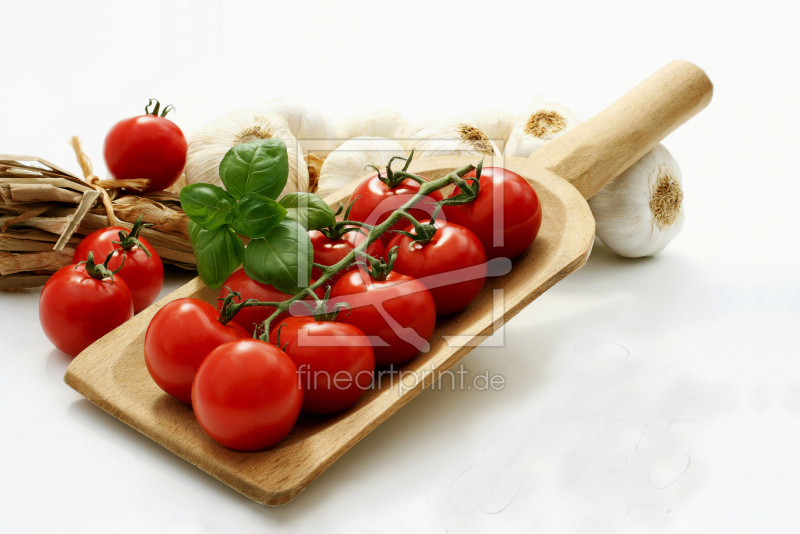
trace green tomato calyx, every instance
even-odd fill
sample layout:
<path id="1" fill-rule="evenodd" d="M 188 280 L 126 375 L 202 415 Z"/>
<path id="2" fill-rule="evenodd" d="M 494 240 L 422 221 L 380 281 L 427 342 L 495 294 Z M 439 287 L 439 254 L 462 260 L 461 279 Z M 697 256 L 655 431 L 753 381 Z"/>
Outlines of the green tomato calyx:
<path id="1" fill-rule="evenodd" d="M 388 163 L 385 170 L 386 171 L 385 176 L 377 166 L 373 165 L 366 165 L 365 170 L 370 168 L 374 170 L 378 173 L 378 179 L 385 184 L 388 189 L 393 189 L 399 186 L 402 181 L 407 178 L 409 173 L 407 172 L 413 158 L 414 151 L 413 148 L 407 159 L 406 157 L 396 156 L 391 158 Z M 395 159 L 406 161 L 401 171 L 393 171 L 391 166 Z"/>
<path id="2" fill-rule="evenodd" d="M 126 257 L 123 255 L 120 267 L 113 271 L 109 269 L 108 264 L 116 251 L 116 250 L 108 254 L 103 263 L 98 265 L 94 260 L 94 254 L 91 250 L 88 254 L 87 260 L 78 263 L 75 268 L 84 264 L 87 274 L 91 277 L 98 280 L 103 280 L 106 278 L 111 278 L 113 284 L 113 275 L 119 272 L 123 268 Z"/>
<path id="3" fill-rule="evenodd" d="M 165 106 L 159 116 L 160 102 L 156 99 L 150 99 L 145 109 L 145 114 L 164 118 L 171 111 L 175 111 L 175 107 L 173 105 L 169 105 Z M 155 103 L 152 113 L 149 109 L 153 102 Z"/>
<path id="4" fill-rule="evenodd" d="M 148 248 L 139 240 L 139 235 L 142 229 L 146 228 L 153 227 L 153 224 L 147 223 L 143 223 L 143 216 L 140 215 L 129 233 L 124 231 L 125 230 L 119 232 L 119 241 L 112 241 L 112 243 L 118 245 L 123 250 L 127 251 L 137 246 L 150 258 L 152 255 Z"/>

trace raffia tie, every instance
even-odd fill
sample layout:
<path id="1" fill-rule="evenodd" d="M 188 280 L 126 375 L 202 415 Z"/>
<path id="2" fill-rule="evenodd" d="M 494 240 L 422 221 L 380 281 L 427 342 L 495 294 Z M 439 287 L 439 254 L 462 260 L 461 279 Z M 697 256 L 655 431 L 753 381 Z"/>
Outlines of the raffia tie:
<path id="1" fill-rule="evenodd" d="M 71 144 L 84 176 L 84 181 L 91 187 L 101 193 L 101 197 L 105 208 L 108 221 L 110 226 L 116 226 L 118 223 L 113 208 L 112 200 L 109 190 L 115 193 L 115 190 L 125 188 L 140 191 L 146 189 L 150 181 L 145 179 L 105 180 L 101 179 L 93 173 L 93 168 L 91 160 L 88 156 L 82 149 L 82 143 L 78 136 L 71 137 Z"/>

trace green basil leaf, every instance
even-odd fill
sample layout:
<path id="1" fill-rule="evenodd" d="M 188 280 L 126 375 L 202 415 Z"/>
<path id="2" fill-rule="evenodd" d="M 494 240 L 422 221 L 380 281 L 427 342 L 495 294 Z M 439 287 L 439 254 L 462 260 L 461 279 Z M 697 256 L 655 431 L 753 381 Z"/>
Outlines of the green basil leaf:
<path id="1" fill-rule="evenodd" d="M 244 260 L 245 273 L 250 277 L 262 283 L 271 284 L 280 291 L 289 294 L 295 294 L 309 285 L 313 261 L 313 249 L 307 232 L 303 226 L 291 219 L 285 219 L 265 238 L 251 240 L 245 251 Z"/>
<path id="2" fill-rule="evenodd" d="M 235 205 L 235 200 L 230 194 L 220 187 L 211 184 L 201 183 L 194 183 L 182 188 L 179 195 L 182 208 L 188 217 L 203 229 L 210 230 L 217 230 L 232 223 L 234 218 L 233 213 Z"/>
<path id="3" fill-rule="evenodd" d="M 188 226 L 188 232 L 189 238 L 193 248 L 195 248 L 195 243 L 198 238 L 200 231 L 203 229 L 193 221 L 189 219 Z"/>
<path id="4" fill-rule="evenodd" d="M 299 192 L 288 194 L 280 199 L 279 203 L 287 209 L 287 217 L 298 221 L 308 230 L 318 230 L 331 226 L 336 223 L 334 211 L 317 195 L 311 193 Z"/>
<path id="5" fill-rule="evenodd" d="M 220 177 L 228 192 L 238 200 L 248 193 L 256 193 L 274 199 L 278 197 L 287 183 L 289 171 L 288 154 L 286 145 L 280 138 L 253 141 L 235 146 L 226 153 L 220 165 Z"/>
<path id="6" fill-rule="evenodd" d="M 198 274 L 204 283 L 212 289 L 218 289 L 224 282 L 242 262 L 246 250 L 242 241 L 228 226 L 214 231 L 203 229 L 193 221 L 189 221 L 189 236 L 197 261 Z"/>
<path id="7" fill-rule="evenodd" d="M 235 219 L 232 225 L 233 230 L 239 234 L 252 238 L 259 238 L 267 236 L 286 216 L 287 210 L 274 200 L 254 193 L 249 193 L 240 199 L 235 208 L 234 213 Z"/>

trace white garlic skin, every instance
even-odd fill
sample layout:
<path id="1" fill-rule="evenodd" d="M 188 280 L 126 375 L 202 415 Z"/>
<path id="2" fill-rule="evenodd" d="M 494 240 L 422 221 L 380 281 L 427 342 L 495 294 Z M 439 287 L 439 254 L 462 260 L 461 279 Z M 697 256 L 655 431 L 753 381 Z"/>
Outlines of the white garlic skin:
<path id="1" fill-rule="evenodd" d="M 512 114 L 502 110 L 488 109 L 466 114 L 461 116 L 462 121 L 481 129 L 498 147 L 502 152 L 509 137 L 514 124 L 515 119 Z"/>
<path id="2" fill-rule="evenodd" d="M 528 109 L 516 118 L 504 150 L 504 157 L 527 157 L 550 141 L 564 134 L 582 122 L 571 110 L 554 102 L 545 102 L 540 98 L 536 98 Z"/>
<path id="3" fill-rule="evenodd" d="M 293 135 L 300 141 L 305 153 L 313 153 L 320 157 L 325 157 L 339 145 L 333 120 L 319 110 L 309 107 L 294 99 L 282 98 L 260 104 L 257 109 L 261 111 L 280 114 L 286 121 Z"/>
<path id="4" fill-rule="evenodd" d="M 596 222 L 596 234 L 604 245 L 620 256 L 635 258 L 655 255 L 663 250 L 680 231 L 684 223 L 683 196 L 681 185 L 681 173 L 676 160 L 663 145 L 659 144 L 619 176 L 607 184 L 588 201 Z M 654 212 L 651 203 L 654 197 L 663 199 L 665 191 L 671 201 L 667 211 L 659 211 L 661 218 Z"/>
<path id="5" fill-rule="evenodd" d="M 372 172 L 366 165 L 374 165 L 380 169 L 384 168 L 393 156 L 406 157 L 406 152 L 396 140 L 376 137 L 359 137 L 346 141 L 326 158 L 321 169 L 319 179 L 318 196 L 324 197 L 346 186 L 357 179 Z M 403 165 L 393 165 L 393 169 L 401 168 Z M 398 164 L 403 162 L 394 162 Z"/>
<path id="6" fill-rule="evenodd" d="M 473 125 L 465 123 L 460 117 L 449 116 L 419 121 L 411 124 L 404 130 L 402 145 L 409 152 L 414 149 L 414 159 L 455 155 L 471 155 L 500 156 L 501 152 L 486 133 Z M 467 137 L 472 135 L 473 130 L 480 139 L 476 140 Z"/>
<path id="7" fill-rule="evenodd" d="M 357 113 L 346 117 L 336 124 L 336 133 L 339 140 L 344 141 L 360 137 L 368 137 L 392 139 L 399 139 L 408 124 L 399 112 L 386 108 L 381 108 Z"/>
<path id="8" fill-rule="evenodd" d="M 279 115 L 272 113 L 265 113 L 252 109 L 237 109 L 209 123 L 195 133 L 189 141 L 185 171 L 187 183 L 210 183 L 224 188 L 219 173 L 219 166 L 226 153 L 235 146 L 258 139 L 281 138 L 287 146 L 289 165 L 289 177 L 282 194 L 308 191 L 309 185 L 308 169 L 303 158 L 303 152 L 298 141 L 292 134 L 286 121 Z"/>

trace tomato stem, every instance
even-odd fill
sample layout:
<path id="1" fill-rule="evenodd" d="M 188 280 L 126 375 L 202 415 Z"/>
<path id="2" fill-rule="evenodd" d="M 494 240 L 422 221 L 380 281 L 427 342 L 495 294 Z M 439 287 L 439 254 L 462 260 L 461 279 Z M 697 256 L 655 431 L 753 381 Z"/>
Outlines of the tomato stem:
<path id="1" fill-rule="evenodd" d="M 415 242 L 423 245 L 430 242 L 437 233 L 437 229 L 433 218 L 430 223 L 424 224 L 420 223 L 416 218 L 411 215 L 405 210 L 401 208 L 398 210 L 401 214 L 403 216 L 410 221 L 414 229 L 415 234 L 406 231 L 398 230 L 393 230 L 393 232 L 404 235 L 410 238 Z M 409 248 L 414 244 L 412 243 Z"/>
<path id="2" fill-rule="evenodd" d="M 455 184 L 477 194 L 477 187 L 468 185 L 462 178 L 468 173 L 477 168 L 473 165 L 469 164 L 452 172 L 441 178 L 431 181 L 427 181 L 413 174 L 413 179 L 421 184 L 420 188 L 409 201 L 395 211 L 383 222 L 370 228 L 365 239 L 337 263 L 331 266 L 322 266 L 318 264 L 323 273 L 316 281 L 303 291 L 280 303 L 258 303 L 249 305 L 273 305 L 276 309 L 262 324 L 262 332 L 258 338 L 268 342 L 270 325 L 280 314 L 284 313 L 309 290 L 314 291 L 330 280 L 333 275 L 352 265 L 356 258 L 363 258 L 372 265 L 378 260 L 366 254 L 366 249 L 388 231 L 403 218 L 409 218 L 408 210 L 414 206 L 426 196 L 451 184 Z M 392 264 L 397 252 L 396 248 L 389 251 L 388 256 L 389 261 L 384 263 Z M 405 174 L 413 154 L 413 150 L 403 171 L 397 171 Z M 403 179 L 410 177 L 402 174 Z M 349 223 L 353 221 L 341 221 Z"/>
<path id="3" fill-rule="evenodd" d="M 286 323 L 281 323 L 278 327 L 276 335 L 276 346 L 280 349 L 285 351 L 285 349 L 288 344 L 288 342 L 283 345 L 283 347 L 281 347 L 280 338 L 281 330 L 285 325 L 286 327 Z"/>
<path id="4" fill-rule="evenodd" d="M 119 241 L 112 241 L 113 244 L 117 244 L 123 250 L 130 250 L 134 247 L 137 246 L 150 258 L 152 255 L 148 248 L 139 240 L 139 235 L 142 229 L 146 228 L 153 227 L 153 224 L 143 222 L 143 216 L 140 215 L 129 233 L 122 230 L 118 233 L 119 237 Z"/>
<path id="5" fill-rule="evenodd" d="M 320 230 L 325 237 L 333 241 L 340 239 L 344 235 L 349 232 L 358 231 L 363 233 L 363 228 L 368 231 L 372 230 L 372 226 L 362 222 L 349 220 L 350 212 L 354 204 L 361 196 L 357 196 L 348 206 L 344 213 L 343 220 L 339 221 L 328 227 Z M 340 203 L 335 215 L 339 216 L 344 209 L 343 204 Z"/>
<path id="6" fill-rule="evenodd" d="M 145 108 L 145 114 L 150 115 L 164 117 L 171 111 L 175 111 L 175 107 L 173 105 L 169 105 L 165 106 L 159 116 L 160 102 L 156 99 L 149 99 L 149 101 Z M 153 111 L 149 111 L 149 107 L 154 104 L 152 103 L 155 102 L 155 105 Z"/>
<path id="7" fill-rule="evenodd" d="M 85 265 L 86 272 L 91 277 L 98 280 L 102 280 L 110 277 L 113 283 L 113 275 L 119 272 L 123 268 L 126 258 L 123 254 L 120 267 L 113 271 L 109 269 L 108 264 L 116 251 L 116 250 L 108 254 L 103 263 L 99 265 L 95 263 L 93 251 L 88 252 L 87 260 L 77 263 L 75 269 L 80 265 Z"/>
<path id="8" fill-rule="evenodd" d="M 393 189 L 400 185 L 403 180 L 407 178 L 411 178 L 421 184 L 426 181 L 420 177 L 413 175 L 408 175 L 407 171 L 412 161 L 414 154 L 414 150 L 413 148 L 407 159 L 400 156 L 391 157 L 386 167 L 386 176 L 384 177 L 379 168 L 374 165 L 369 165 L 365 166 L 365 170 L 371 168 L 378 173 L 378 177 L 389 189 Z M 392 171 L 391 166 L 395 159 L 406 161 L 401 171 Z"/>
<path id="9" fill-rule="evenodd" d="M 281 303 L 277 302 L 263 302 L 253 298 L 245 300 L 241 302 L 234 302 L 234 299 L 241 300 L 241 293 L 233 291 L 229 287 L 225 286 L 222 288 L 229 290 L 229 294 L 216 300 L 223 301 L 218 319 L 222 324 L 226 324 L 235 317 L 236 314 L 243 308 L 257 306 L 271 306 L 276 307 Z"/>
<path id="10" fill-rule="evenodd" d="M 386 253 L 387 259 L 379 258 L 369 257 L 365 266 L 365 269 L 372 279 L 379 281 L 384 281 L 392 271 L 394 263 L 397 257 L 399 247 L 395 246 Z"/>
<path id="11" fill-rule="evenodd" d="M 316 321 L 334 321 L 342 309 L 346 308 L 348 311 L 352 308 L 345 302 L 336 302 L 333 306 L 329 306 L 329 299 L 331 290 L 331 286 L 327 286 L 325 295 L 321 300 L 313 290 L 306 288 L 305 292 L 314 299 L 316 305 L 312 306 L 304 300 L 299 301 L 307 307 Z"/>
<path id="12" fill-rule="evenodd" d="M 241 300 L 241 293 L 233 291 L 225 285 L 223 289 L 227 289 L 229 293 L 226 296 L 216 299 L 222 302 L 218 319 L 223 324 L 227 324 L 233 317 L 239 308 L 235 308 L 232 314 L 230 310 L 236 306 L 236 304 L 232 302 L 235 297 Z"/>

